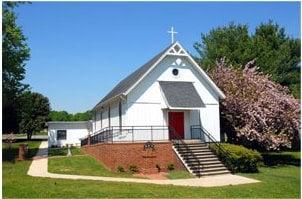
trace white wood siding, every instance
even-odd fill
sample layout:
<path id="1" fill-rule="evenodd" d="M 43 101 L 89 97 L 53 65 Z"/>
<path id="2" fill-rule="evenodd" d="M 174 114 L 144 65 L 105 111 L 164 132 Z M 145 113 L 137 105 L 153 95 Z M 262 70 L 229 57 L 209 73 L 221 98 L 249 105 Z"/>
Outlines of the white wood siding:
<path id="1" fill-rule="evenodd" d="M 71 144 L 75 146 L 80 146 L 80 138 L 82 138 L 88 135 L 88 132 L 87 125 L 82 123 L 75 123 L 71 124 L 67 122 L 68 123 L 60 123 L 48 124 L 48 146 L 50 147 L 54 145 L 60 147 L 66 146 L 66 144 Z M 66 140 L 57 140 L 57 130 L 66 130 Z"/>
<path id="2" fill-rule="evenodd" d="M 95 123 L 96 121 L 95 127 L 96 125 L 96 129 L 97 131 L 101 129 L 101 111 L 97 111 L 96 114 L 96 120 Z"/>
<path id="3" fill-rule="evenodd" d="M 205 129 L 209 131 L 219 142 L 220 138 L 219 104 L 219 99 L 212 89 L 200 75 L 198 71 L 186 60 L 188 59 L 182 57 L 168 56 L 146 76 L 144 80 L 137 85 L 127 96 L 128 109 L 127 112 L 127 125 L 167 125 L 167 113 L 161 109 L 166 108 L 166 104 L 162 95 L 158 81 L 186 81 L 193 82 L 194 85 L 203 102 L 204 102 L 206 107 L 200 108 L 200 117 L 201 123 Z M 199 124 L 198 110 L 186 110 L 185 113 L 185 137 L 190 139 L 190 126 Z M 174 68 L 179 69 L 179 75 L 175 76 L 171 73 Z M 181 59 L 180 63 L 179 65 L 175 64 L 177 59 Z"/>
<path id="4" fill-rule="evenodd" d="M 204 108 L 200 109 L 200 111 L 201 125 L 218 141 L 220 141 L 220 119 L 219 104 L 215 105 L 208 105 Z"/>
<path id="5" fill-rule="evenodd" d="M 102 120 L 103 128 L 109 127 L 108 111 L 108 108 L 103 110 L 103 115 Z"/>
<path id="6" fill-rule="evenodd" d="M 110 112 L 111 122 L 111 126 L 119 126 L 119 110 L 118 103 L 113 103 L 115 104 L 110 105 Z"/>
<path id="7" fill-rule="evenodd" d="M 192 82 L 205 105 L 205 107 L 199 109 L 200 111 L 200 119 L 198 110 L 183 110 L 185 114 L 185 138 L 190 138 L 190 125 L 199 125 L 201 120 L 201 125 L 215 137 L 219 142 L 220 138 L 219 103 L 219 98 L 208 84 L 206 80 L 201 76 L 196 68 L 189 62 L 187 58 L 179 56 L 169 56 L 164 59 L 127 95 L 126 100 L 122 100 L 122 125 L 125 126 L 168 126 L 168 121 L 167 106 L 162 94 L 158 81 L 185 81 Z M 111 126 L 119 126 L 119 114 L 118 103 L 110 104 L 111 112 Z M 102 127 L 104 128 L 109 126 L 108 115 L 108 107 L 103 108 Z M 120 136 L 114 139 L 120 141 L 132 140 L 132 135 L 123 132 Z M 150 134 L 149 132 L 139 134 L 135 139 L 137 140 L 146 140 Z M 174 76 L 171 72 L 175 68 L 179 70 L 179 76 Z M 99 129 L 98 121 L 96 125 Z"/>

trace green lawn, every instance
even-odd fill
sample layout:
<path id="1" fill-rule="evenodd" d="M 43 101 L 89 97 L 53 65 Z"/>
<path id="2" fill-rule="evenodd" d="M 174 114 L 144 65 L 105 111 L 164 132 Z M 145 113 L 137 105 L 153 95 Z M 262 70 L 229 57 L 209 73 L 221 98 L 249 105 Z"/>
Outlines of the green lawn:
<path id="1" fill-rule="evenodd" d="M 48 152 L 48 155 L 51 156 L 66 156 L 68 152 L 68 148 L 66 147 L 62 147 L 64 148 L 50 148 Z M 82 148 L 75 147 L 71 147 L 71 151 L 72 155 L 82 155 L 85 153 L 80 149 Z"/>
<path id="2" fill-rule="evenodd" d="M 141 198 L 226 198 L 300 198 L 300 166 L 296 166 L 290 163 L 288 165 L 286 162 L 281 165 L 276 165 L 272 167 L 261 167 L 259 173 L 251 174 L 239 174 L 263 181 L 259 183 L 245 185 L 231 186 L 209 188 L 205 188 L 185 187 L 147 184 L 121 183 L 81 180 L 71 180 L 57 179 L 39 178 L 27 176 L 26 173 L 30 165 L 31 161 L 15 162 L 4 161 L 3 164 L 3 197 L 8 198 L 88 198 L 86 197 L 97 198 L 105 197 L 112 198 L 128 198 L 132 197 Z"/>
<path id="3" fill-rule="evenodd" d="M 187 171 L 172 171 L 168 173 L 167 178 L 170 179 L 182 179 L 192 178 L 196 177 Z"/>
<path id="4" fill-rule="evenodd" d="M 96 160 L 88 155 L 81 155 L 83 156 L 61 157 L 53 157 L 49 158 L 48 163 L 48 171 L 52 173 L 72 174 L 79 175 L 105 176 L 106 177 L 135 177 L 130 173 L 126 172 L 120 173 L 116 172 L 112 172 L 110 171 L 102 165 Z"/>

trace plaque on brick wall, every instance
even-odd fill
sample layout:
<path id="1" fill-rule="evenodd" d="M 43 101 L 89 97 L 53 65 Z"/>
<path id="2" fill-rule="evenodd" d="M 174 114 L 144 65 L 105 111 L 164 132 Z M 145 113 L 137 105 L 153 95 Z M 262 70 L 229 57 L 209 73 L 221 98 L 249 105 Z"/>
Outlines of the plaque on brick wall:
<path id="1" fill-rule="evenodd" d="M 155 150 L 155 145 L 151 142 L 149 141 L 145 143 L 144 146 L 144 150 L 151 149 L 152 151 Z"/>

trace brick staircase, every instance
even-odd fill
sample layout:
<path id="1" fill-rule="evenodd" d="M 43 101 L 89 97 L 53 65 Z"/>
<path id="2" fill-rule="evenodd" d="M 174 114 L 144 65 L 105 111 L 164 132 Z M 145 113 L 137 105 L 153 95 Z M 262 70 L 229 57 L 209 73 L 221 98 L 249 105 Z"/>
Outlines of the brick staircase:
<path id="1" fill-rule="evenodd" d="M 221 162 L 217 157 L 209 148 L 206 143 L 196 142 L 193 142 L 189 143 L 184 143 L 174 144 L 174 148 L 179 157 L 185 165 L 189 171 L 197 176 L 217 175 L 230 173 L 230 172 Z"/>

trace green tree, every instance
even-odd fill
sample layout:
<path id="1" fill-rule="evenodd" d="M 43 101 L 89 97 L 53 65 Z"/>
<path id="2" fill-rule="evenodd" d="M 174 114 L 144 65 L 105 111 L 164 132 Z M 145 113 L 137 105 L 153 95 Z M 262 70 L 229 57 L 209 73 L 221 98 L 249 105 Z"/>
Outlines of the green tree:
<path id="1" fill-rule="evenodd" d="M 16 24 L 16 15 L 14 12 L 14 8 L 19 4 L 15 2 L 2 2 L 2 54 L 3 58 L 2 63 L 2 76 L 3 118 L 3 132 L 7 133 L 10 132 L 18 132 L 18 123 L 19 119 L 18 114 L 18 98 L 21 93 L 29 87 L 26 85 L 21 82 L 25 76 L 25 65 L 26 61 L 30 58 L 30 50 L 26 42 L 26 38 L 23 34 L 21 27 Z"/>
<path id="2" fill-rule="evenodd" d="M 300 96 L 300 68 L 298 65 L 300 61 L 301 54 L 300 53 L 300 40 L 298 39 L 289 38 L 285 33 L 285 28 L 280 28 L 278 24 L 274 24 L 271 20 L 267 23 L 263 23 L 259 25 L 256 29 L 255 33 L 252 38 L 253 42 L 253 52 L 255 53 L 256 63 L 260 70 L 266 74 L 269 74 L 274 81 L 279 83 L 284 86 L 288 86 L 296 98 Z"/>
<path id="3" fill-rule="evenodd" d="M 256 65 L 259 67 L 260 71 L 271 76 L 272 80 L 280 84 L 289 88 L 296 98 L 300 97 L 300 47 L 300 39 L 289 38 L 285 33 L 285 29 L 280 27 L 271 21 L 267 23 L 263 23 L 256 27 L 255 33 L 252 35 L 248 35 L 248 27 L 249 26 L 231 23 L 229 25 L 212 29 L 208 34 L 202 34 L 201 42 L 197 42 L 193 45 L 198 53 L 198 57 L 196 59 L 204 69 L 210 70 L 215 67 L 215 62 L 222 58 L 226 58 L 227 65 L 236 68 L 241 68 L 248 62 L 252 60 L 256 60 Z"/>
<path id="4" fill-rule="evenodd" d="M 228 64 L 231 64 L 235 67 L 241 67 L 242 63 L 247 63 L 253 57 L 252 52 L 251 45 L 252 41 L 248 33 L 248 26 L 232 23 L 231 22 L 228 26 L 220 27 L 213 29 L 207 34 L 202 34 L 201 36 L 202 42 L 195 42 L 194 47 L 200 56 L 197 59 L 200 64 L 203 68 L 208 70 L 212 68 L 215 64 L 216 60 L 220 60 L 221 58 L 226 57 Z"/>
<path id="5" fill-rule="evenodd" d="M 50 106 L 50 104 L 48 98 L 39 93 L 32 92 L 28 91 L 25 91 L 20 97 L 20 104 L 22 104 L 22 106 L 20 106 L 20 113 L 21 119 L 19 125 L 20 131 L 27 134 L 28 141 L 29 140 L 30 140 L 33 133 L 43 130 L 47 121 L 49 120 Z"/>
<path id="6" fill-rule="evenodd" d="M 88 111 L 81 113 L 77 113 L 73 115 L 73 121 L 87 121 L 91 119 L 91 112 L 89 111 Z"/>
<path id="7" fill-rule="evenodd" d="M 82 112 L 82 113 L 71 114 L 65 111 L 51 111 L 50 114 L 50 120 L 53 121 L 86 121 L 91 119 L 91 111 Z"/>
<path id="8" fill-rule="evenodd" d="M 51 111 L 50 114 L 50 120 L 53 121 L 71 121 L 72 119 L 72 115 L 65 111 Z"/>

